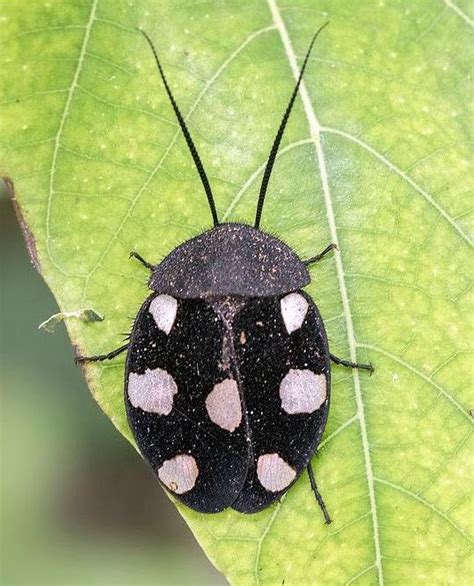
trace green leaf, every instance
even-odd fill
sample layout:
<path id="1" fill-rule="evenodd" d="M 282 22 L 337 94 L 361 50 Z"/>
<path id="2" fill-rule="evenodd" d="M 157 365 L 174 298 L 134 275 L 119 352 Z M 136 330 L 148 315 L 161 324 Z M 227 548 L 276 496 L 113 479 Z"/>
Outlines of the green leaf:
<path id="1" fill-rule="evenodd" d="M 332 406 L 327 431 L 314 467 L 334 523 L 326 527 L 304 476 L 278 504 L 250 517 L 232 511 L 206 516 L 178 507 L 210 559 L 233 584 L 467 584 L 471 579 L 472 521 L 468 466 L 472 451 L 469 341 L 472 336 L 470 281 L 472 277 L 469 162 L 472 158 L 472 86 L 471 79 L 473 7 L 467 0 L 411 1 L 280 0 L 200 2 L 138 0 L 127 2 L 100 0 L 33 2 L 2 2 L 2 126 L 0 154 L 3 170 L 14 181 L 16 207 L 34 260 L 64 312 L 93 308 L 106 318 L 99 324 L 67 319 L 69 335 L 82 354 L 101 353 L 115 348 L 147 293 L 146 270 L 127 256 L 134 249 L 156 263 L 176 245 L 211 225 L 202 188 L 156 72 L 150 51 L 136 27 L 147 29 L 157 46 L 167 73 L 213 183 L 221 218 L 252 222 L 261 171 L 294 83 L 295 73 L 314 30 L 327 18 L 331 22 L 319 40 L 277 161 L 263 217 L 263 228 L 279 235 L 306 258 L 335 241 L 341 251 L 312 269 L 313 281 L 309 289 L 326 320 L 332 351 L 339 356 L 375 363 L 375 375 L 335 367 Z M 122 399 L 123 360 L 87 367 L 86 376 L 95 399 L 121 432 L 130 439 Z"/>

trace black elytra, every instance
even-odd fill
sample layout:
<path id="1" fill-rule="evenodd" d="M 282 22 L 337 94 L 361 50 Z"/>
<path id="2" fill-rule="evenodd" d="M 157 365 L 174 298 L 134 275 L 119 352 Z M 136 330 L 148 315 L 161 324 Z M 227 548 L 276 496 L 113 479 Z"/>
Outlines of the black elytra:
<path id="1" fill-rule="evenodd" d="M 162 485 L 189 508 L 206 513 L 215 513 L 230 507 L 245 514 L 260 511 L 281 497 L 304 471 L 308 471 L 311 488 L 328 522 L 330 518 L 316 485 L 311 463 L 324 431 L 329 411 L 331 360 L 349 367 L 373 370 L 371 365 L 357 364 L 339 359 L 330 354 L 324 323 L 314 302 L 302 289 L 311 282 L 308 266 L 336 247 L 330 244 L 321 254 L 303 262 L 286 243 L 259 230 L 265 196 L 276 155 L 314 43 L 324 24 L 313 37 L 272 147 L 262 180 L 254 227 L 238 223 L 220 223 L 207 175 L 182 115 L 172 94 L 152 41 L 145 32 L 141 31 L 153 51 L 158 70 L 201 179 L 208 200 L 214 227 L 177 247 L 158 265 L 149 264 L 136 252 L 130 253 L 151 271 L 149 286 L 152 292 L 143 304 L 136 318 L 127 344 L 108 354 L 77 358 L 78 362 L 111 359 L 127 349 L 125 376 L 125 404 L 129 423 L 141 453 Z"/>

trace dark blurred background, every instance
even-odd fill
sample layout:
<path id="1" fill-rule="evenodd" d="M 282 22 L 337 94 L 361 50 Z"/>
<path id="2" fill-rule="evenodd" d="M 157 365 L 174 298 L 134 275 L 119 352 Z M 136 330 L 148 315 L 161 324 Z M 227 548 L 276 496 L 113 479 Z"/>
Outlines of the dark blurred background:
<path id="1" fill-rule="evenodd" d="M 225 584 L 224 580 L 207 560 L 179 515 L 133 449 L 102 413 L 90 395 L 79 369 L 75 367 L 70 342 L 61 324 L 52 335 L 38 330 L 38 324 L 57 311 L 53 297 L 30 263 L 10 203 L 0 183 L 1 295 L 0 319 L 1 391 L 1 530 L 1 585 L 41 585 L 168 585 L 179 584 L 208 585 Z"/>

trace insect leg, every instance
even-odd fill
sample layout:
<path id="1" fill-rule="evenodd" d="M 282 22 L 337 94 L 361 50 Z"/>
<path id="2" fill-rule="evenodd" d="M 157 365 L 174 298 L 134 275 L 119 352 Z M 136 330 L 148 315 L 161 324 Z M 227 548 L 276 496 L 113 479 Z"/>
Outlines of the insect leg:
<path id="1" fill-rule="evenodd" d="M 337 250 L 338 248 L 336 244 L 332 243 L 331 243 L 320 253 L 302 262 L 307 266 L 314 263 L 319 261 L 320 260 L 328 253 L 332 250 Z"/>
<path id="2" fill-rule="evenodd" d="M 148 269 L 151 271 L 153 271 L 155 267 L 150 263 L 145 260 L 140 254 L 135 251 L 131 251 L 129 255 L 129 258 L 135 258 Z"/>
<path id="3" fill-rule="evenodd" d="M 83 356 L 76 356 L 75 360 L 76 364 L 80 362 L 95 362 L 99 361 L 110 360 L 114 358 L 124 351 L 128 349 L 128 344 L 126 344 L 112 351 L 107 354 L 91 356 L 87 357 Z"/>
<path id="4" fill-rule="evenodd" d="M 344 366 L 350 368 L 354 368 L 363 369 L 369 371 L 371 375 L 375 370 L 373 365 L 371 363 L 367 364 L 359 363 L 355 363 L 348 360 L 341 359 L 334 355 L 330 353 L 330 359 L 336 364 Z"/>
<path id="5" fill-rule="evenodd" d="M 322 497 L 317 487 L 311 462 L 308 463 L 307 469 L 311 487 L 317 502 L 324 516 L 325 522 L 326 524 L 330 524 L 332 521 Z"/>

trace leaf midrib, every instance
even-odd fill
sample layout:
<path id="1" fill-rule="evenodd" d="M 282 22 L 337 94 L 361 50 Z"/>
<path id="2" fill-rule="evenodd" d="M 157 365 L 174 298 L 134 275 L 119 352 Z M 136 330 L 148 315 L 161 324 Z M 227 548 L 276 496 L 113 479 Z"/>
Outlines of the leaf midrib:
<path id="1" fill-rule="evenodd" d="M 467 16 L 452 0 L 444 0 L 445 5 L 452 10 L 461 18 L 472 28 L 474 28 L 474 21 Z"/>
<path id="2" fill-rule="evenodd" d="M 352 373 L 354 385 L 354 391 L 361 436 L 367 482 L 368 486 L 373 538 L 375 553 L 375 564 L 380 585 L 384 584 L 379 530 L 375 492 L 374 477 L 369 447 L 369 443 L 359 375 L 357 369 L 353 369 Z M 321 126 L 318 120 L 304 80 L 302 80 L 300 87 L 300 94 L 309 126 L 311 136 L 315 146 L 316 163 L 320 175 L 329 227 L 331 235 L 331 241 L 340 248 L 325 159 L 321 138 Z M 334 256 L 347 333 L 351 362 L 357 362 L 357 354 L 353 320 L 345 278 L 342 252 Z M 300 73 L 295 53 L 287 30 L 276 0 L 266 0 L 275 25 L 278 31 L 295 80 L 298 79 Z"/>

